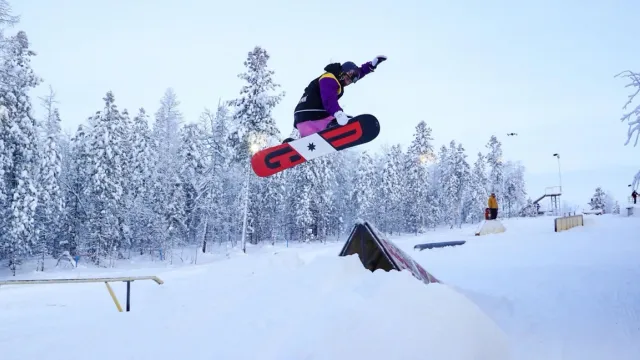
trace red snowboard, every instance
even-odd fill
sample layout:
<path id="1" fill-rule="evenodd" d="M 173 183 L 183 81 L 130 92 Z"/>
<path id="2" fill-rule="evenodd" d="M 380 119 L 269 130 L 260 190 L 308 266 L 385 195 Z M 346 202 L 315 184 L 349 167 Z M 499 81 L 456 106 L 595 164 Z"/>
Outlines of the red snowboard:
<path id="1" fill-rule="evenodd" d="M 375 116 L 368 114 L 352 117 L 346 125 L 333 127 L 288 143 L 280 144 L 257 152 L 251 159 L 251 164 L 254 172 L 261 177 L 267 177 L 284 170 L 295 166 L 312 159 L 369 142 L 376 138 L 380 131 L 379 122 Z"/>

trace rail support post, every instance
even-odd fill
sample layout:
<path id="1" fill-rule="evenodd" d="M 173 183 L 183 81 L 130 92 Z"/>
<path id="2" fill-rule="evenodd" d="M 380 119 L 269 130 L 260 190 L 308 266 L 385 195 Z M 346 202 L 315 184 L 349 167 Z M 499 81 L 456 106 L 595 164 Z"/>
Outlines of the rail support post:
<path id="1" fill-rule="evenodd" d="M 126 281 L 127 286 L 126 287 L 126 311 L 129 312 L 130 310 L 130 287 L 131 281 Z"/>
<path id="2" fill-rule="evenodd" d="M 111 297 L 115 304 L 119 312 L 122 312 L 122 308 L 117 298 L 108 281 L 105 281 L 105 284 Z"/>

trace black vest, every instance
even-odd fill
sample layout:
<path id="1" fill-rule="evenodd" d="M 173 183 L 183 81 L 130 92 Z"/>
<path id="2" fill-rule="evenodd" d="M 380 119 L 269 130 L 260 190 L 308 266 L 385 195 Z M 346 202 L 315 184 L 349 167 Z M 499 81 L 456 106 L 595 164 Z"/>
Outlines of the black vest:
<path id="1" fill-rule="evenodd" d="M 301 122 L 312 120 L 318 120 L 333 115 L 324 110 L 320 91 L 319 80 L 327 74 L 332 74 L 337 80 L 342 68 L 339 63 L 335 63 L 326 66 L 325 69 L 326 73 L 312 80 L 305 89 L 303 94 L 294 110 L 294 127 Z M 340 82 L 340 91 L 337 97 L 339 99 L 344 95 L 344 87 Z"/>

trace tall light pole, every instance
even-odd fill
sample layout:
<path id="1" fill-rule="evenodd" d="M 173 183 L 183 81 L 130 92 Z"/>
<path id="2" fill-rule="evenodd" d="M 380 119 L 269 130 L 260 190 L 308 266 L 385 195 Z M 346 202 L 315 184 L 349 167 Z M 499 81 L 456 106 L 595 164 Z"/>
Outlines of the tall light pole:
<path id="1" fill-rule="evenodd" d="M 553 156 L 556 157 L 557 157 L 558 164 L 559 178 L 560 193 L 562 193 L 562 183 L 561 174 L 560 161 L 560 157 L 559 153 L 554 153 Z"/>

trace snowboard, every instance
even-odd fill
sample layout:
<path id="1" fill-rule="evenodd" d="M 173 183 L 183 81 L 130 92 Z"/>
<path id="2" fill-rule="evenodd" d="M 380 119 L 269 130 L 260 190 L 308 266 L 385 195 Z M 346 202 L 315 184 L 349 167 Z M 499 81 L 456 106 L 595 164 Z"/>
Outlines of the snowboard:
<path id="1" fill-rule="evenodd" d="M 367 143 L 375 139 L 380 131 L 379 122 L 375 116 L 368 114 L 363 114 L 351 118 L 346 125 L 328 128 L 316 133 L 290 142 L 277 145 L 261 150 L 254 154 L 251 160 L 252 170 L 260 177 L 267 177 L 316 158 Z"/>

